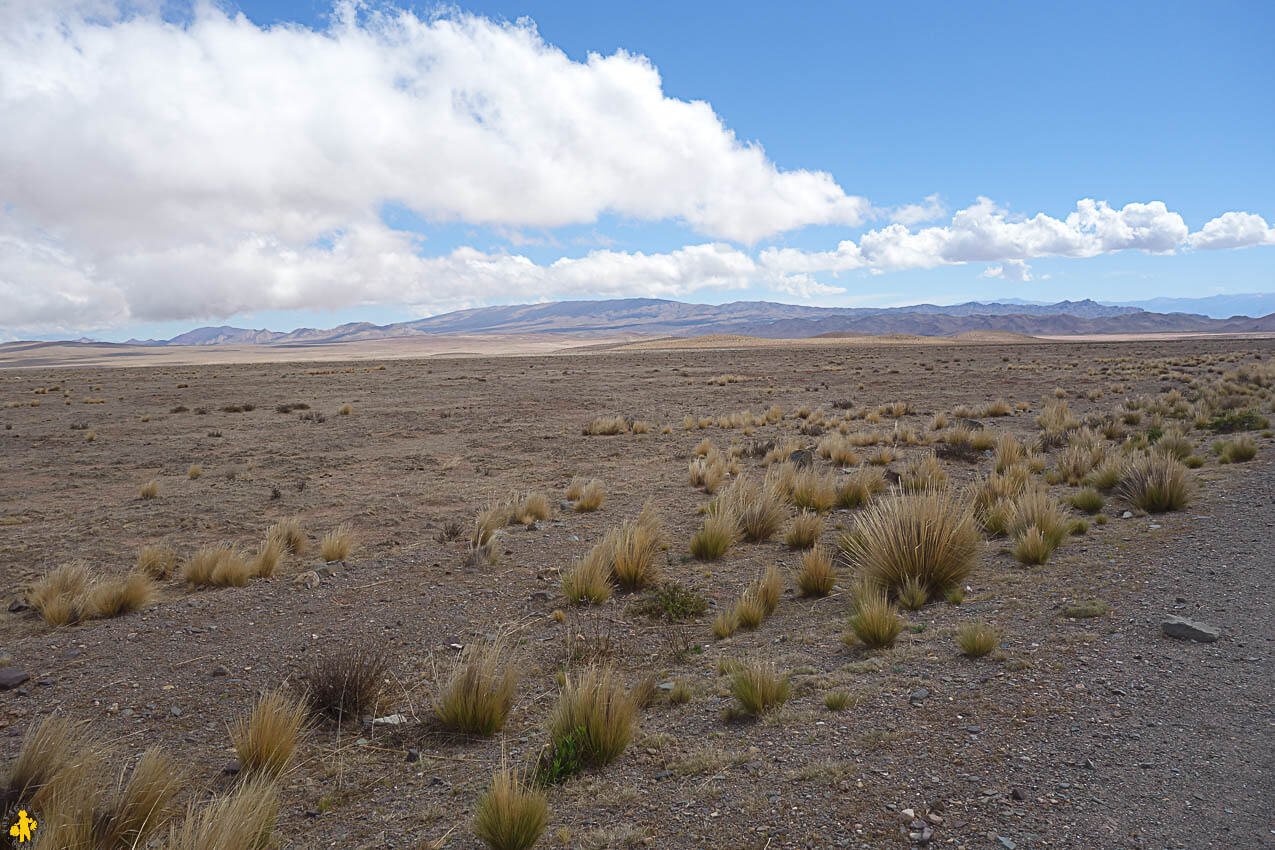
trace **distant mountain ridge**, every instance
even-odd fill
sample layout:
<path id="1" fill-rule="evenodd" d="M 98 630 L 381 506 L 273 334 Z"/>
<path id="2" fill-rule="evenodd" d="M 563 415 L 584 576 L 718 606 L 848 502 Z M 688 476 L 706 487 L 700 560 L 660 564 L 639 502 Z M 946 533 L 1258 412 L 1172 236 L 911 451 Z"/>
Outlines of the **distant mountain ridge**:
<path id="1" fill-rule="evenodd" d="M 740 334 L 773 338 L 799 338 L 831 333 L 950 335 L 974 331 L 1005 331 L 1033 335 L 1168 332 L 1246 332 L 1275 330 L 1275 314 L 1256 319 L 1243 316 L 1222 320 L 1191 313 L 1156 313 L 1125 305 L 1105 305 L 1088 299 L 1044 305 L 970 302 L 948 306 L 927 304 L 885 308 L 816 307 L 757 301 L 709 305 L 658 299 L 636 298 L 496 306 L 471 309 L 382 326 L 360 321 L 328 329 L 303 328 L 287 332 L 219 326 L 199 328 L 166 340 L 129 340 L 132 345 L 296 345 L 451 334 L 547 334 L 663 336 L 694 336 L 708 334 Z"/>

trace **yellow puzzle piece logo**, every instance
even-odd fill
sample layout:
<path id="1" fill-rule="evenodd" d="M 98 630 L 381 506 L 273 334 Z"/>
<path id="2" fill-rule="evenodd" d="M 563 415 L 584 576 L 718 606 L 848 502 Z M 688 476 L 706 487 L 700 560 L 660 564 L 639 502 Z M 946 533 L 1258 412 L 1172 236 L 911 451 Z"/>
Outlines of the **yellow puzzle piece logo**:
<path id="1" fill-rule="evenodd" d="M 29 817 L 25 810 L 20 810 L 16 824 L 12 825 L 9 831 L 10 836 L 16 838 L 19 844 L 32 840 L 32 831 L 37 828 L 37 821 L 33 818 Z"/>

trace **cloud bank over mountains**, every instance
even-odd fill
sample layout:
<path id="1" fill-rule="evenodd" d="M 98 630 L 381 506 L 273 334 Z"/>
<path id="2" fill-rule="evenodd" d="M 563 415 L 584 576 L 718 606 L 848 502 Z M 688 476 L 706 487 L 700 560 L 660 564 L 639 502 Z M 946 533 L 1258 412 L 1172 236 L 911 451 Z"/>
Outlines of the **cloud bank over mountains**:
<path id="1" fill-rule="evenodd" d="M 682 297 L 697 291 L 764 287 L 804 299 L 843 291 L 828 276 L 855 270 L 925 269 L 961 263 L 997 263 L 1004 278 L 1030 280 L 1028 261 L 1044 257 L 1084 257 L 1129 250 L 1157 253 L 1229 249 L 1275 244 L 1275 232 L 1259 214 L 1227 211 L 1192 234 L 1180 215 L 1156 200 L 1118 207 L 1085 198 L 1062 220 L 1042 213 L 1022 218 L 986 198 L 948 216 L 937 194 L 889 211 L 844 190 L 828 172 L 779 168 L 758 144 L 738 139 L 707 103 L 666 97 L 658 71 L 643 57 L 622 52 L 574 61 L 525 23 L 500 23 L 458 12 L 424 17 L 340 1 L 323 31 L 292 24 L 265 28 L 206 3 L 183 24 L 101 0 L 15 0 L 0 8 L 0 203 L 0 327 L 17 330 L 99 327 L 131 321 L 216 318 L 254 310 L 402 304 L 433 312 L 501 297 L 622 296 Z M 429 257 L 416 233 L 393 229 L 381 216 L 386 204 L 400 205 L 430 223 L 548 230 L 612 217 L 639 222 L 679 221 L 700 241 L 663 253 L 599 250 L 542 264 L 516 253 L 485 253 L 466 246 Z M 762 241 L 814 225 L 870 229 L 826 252 L 756 246 Z"/>

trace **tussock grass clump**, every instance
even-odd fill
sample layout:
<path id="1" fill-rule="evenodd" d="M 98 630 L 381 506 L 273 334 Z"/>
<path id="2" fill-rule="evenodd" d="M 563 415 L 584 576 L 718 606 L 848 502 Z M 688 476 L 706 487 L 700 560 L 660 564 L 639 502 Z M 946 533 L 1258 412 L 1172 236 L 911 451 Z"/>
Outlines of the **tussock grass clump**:
<path id="1" fill-rule="evenodd" d="M 712 632 L 714 637 L 720 641 L 731 636 L 736 632 L 740 625 L 736 610 L 728 609 L 719 612 L 715 617 L 712 624 Z"/>
<path id="2" fill-rule="evenodd" d="M 893 462 L 898 456 L 897 452 L 888 447 L 880 447 L 868 459 L 868 463 L 875 466 L 885 466 Z"/>
<path id="3" fill-rule="evenodd" d="M 610 582 L 611 567 L 603 546 L 597 545 L 584 557 L 576 560 L 567 571 L 563 573 L 561 581 L 563 593 L 567 600 L 573 604 L 601 604 L 612 596 L 612 586 Z"/>
<path id="4" fill-rule="evenodd" d="M 750 630 L 758 628 L 766 617 L 766 608 L 758 597 L 755 587 L 750 587 L 737 599 L 733 613 L 733 619 L 737 626 Z"/>
<path id="5" fill-rule="evenodd" d="M 187 816 L 180 827 L 171 831 L 166 846 L 167 850 L 230 850 L 235 847 L 256 850 L 269 847 L 278 812 L 277 788 L 271 779 L 263 776 L 250 778 L 235 785 L 235 789 L 199 810 L 188 809 Z"/>
<path id="6" fill-rule="evenodd" d="M 901 478 L 900 483 L 904 490 L 914 491 L 930 489 L 941 489 L 948 486 L 948 477 L 934 453 L 930 453 L 908 463 Z"/>
<path id="7" fill-rule="evenodd" d="M 1099 446 L 1093 446 L 1081 444 L 1074 444 L 1068 446 L 1059 453 L 1055 464 L 1054 477 L 1059 481 L 1075 486 L 1081 483 L 1094 467 L 1102 461 L 1105 451 Z"/>
<path id="8" fill-rule="evenodd" d="M 566 676 L 558 704 L 549 720 L 550 736 L 555 742 L 576 734 L 584 762 L 595 765 L 607 764 L 619 756 L 630 743 L 636 707 L 624 686 L 611 668 L 588 667 L 576 676 Z"/>
<path id="9" fill-rule="evenodd" d="M 344 562 L 348 557 L 353 545 L 353 533 L 347 525 L 342 524 L 327 532 L 320 542 L 320 558 L 326 562 Z"/>
<path id="10" fill-rule="evenodd" d="M 692 538 L 689 545 L 690 553 L 696 558 L 702 561 L 714 561 L 720 559 L 736 541 L 738 532 L 737 519 L 723 512 L 709 514 Z"/>
<path id="11" fill-rule="evenodd" d="M 85 593 L 90 584 L 91 574 L 86 566 L 80 563 L 72 563 L 60 566 L 49 572 L 35 582 L 27 592 L 27 602 L 49 625 L 56 626 L 78 623 L 83 615 Z"/>
<path id="12" fill-rule="evenodd" d="M 984 622 L 974 622 L 963 625 L 957 633 L 957 643 L 963 653 L 972 658 L 984 657 L 996 647 L 1000 640 L 1000 634 L 994 627 Z"/>
<path id="13" fill-rule="evenodd" d="M 298 517 L 292 517 L 280 521 L 271 526 L 267 531 L 267 538 L 273 538 L 279 541 L 283 551 L 303 557 L 309 550 L 309 541 Z"/>
<path id="14" fill-rule="evenodd" d="M 1258 449 L 1257 443 L 1250 434 L 1241 434 L 1233 439 L 1223 442 L 1218 453 L 1221 461 L 1226 463 L 1247 462 L 1256 456 Z"/>
<path id="15" fill-rule="evenodd" d="M 1008 524 L 1008 534 L 1016 537 L 1031 527 L 1039 529 L 1046 539 L 1055 547 L 1062 542 L 1066 534 L 1068 522 L 1067 514 L 1058 502 L 1043 489 L 1035 488 L 1026 491 L 1013 501 Z"/>
<path id="16" fill-rule="evenodd" d="M 1172 456 L 1152 453 L 1133 460 L 1127 465 L 1118 488 L 1119 495 L 1138 507 L 1150 513 L 1158 513 L 1180 510 L 1191 502 L 1192 489 L 1187 468 Z"/>
<path id="17" fill-rule="evenodd" d="M 769 539 L 779 530 L 788 514 L 782 498 L 772 489 L 759 485 L 745 475 L 734 481 L 716 501 L 715 510 L 720 509 L 735 517 L 740 536 L 748 542 L 762 542 Z"/>
<path id="18" fill-rule="evenodd" d="M 150 480 L 141 486 L 139 493 L 139 497 L 144 500 L 151 500 L 157 498 L 159 494 L 159 486 L 158 482 L 154 480 Z"/>
<path id="19" fill-rule="evenodd" d="M 338 415 L 348 415 L 352 414 L 353 410 L 352 406 L 347 403 L 341 406 L 337 411 Z"/>
<path id="20" fill-rule="evenodd" d="M 810 597 L 825 597 L 830 593 L 836 581 L 836 573 L 831 557 L 820 547 L 816 546 L 803 553 L 801 567 L 795 578 L 797 586 L 803 596 Z"/>
<path id="21" fill-rule="evenodd" d="M 824 521 L 819 514 L 809 511 L 802 511 L 793 517 L 789 530 L 785 537 L 785 542 L 788 547 L 795 550 L 808 549 L 816 544 L 822 535 L 824 528 Z"/>
<path id="22" fill-rule="evenodd" d="M 1154 451 L 1170 455 L 1181 461 L 1190 456 L 1194 451 L 1195 447 L 1193 442 L 1178 428 L 1171 428 L 1163 433 L 1159 440 L 1154 443 Z"/>
<path id="23" fill-rule="evenodd" d="M 868 467 L 864 467 L 856 470 L 840 482 L 837 488 L 836 503 L 839 508 L 853 509 L 866 504 L 875 495 L 885 490 L 886 484 L 882 470 Z"/>
<path id="24" fill-rule="evenodd" d="M 610 417 L 599 417 L 595 418 L 585 425 L 582 432 L 586 436 L 597 436 L 601 435 L 610 436 L 626 433 L 629 429 L 629 425 L 624 416 L 612 416 Z"/>
<path id="25" fill-rule="evenodd" d="M 476 806 L 473 824 L 475 834 L 494 850 L 527 850 L 536 844 L 546 826 L 548 815 L 547 797 L 543 792 L 534 788 L 520 774 L 503 765 L 494 775 L 487 791 L 480 797 Z"/>
<path id="26" fill-rule="evenodd" d="M 188 584 L 198 587 L 221 586 L 232 586 L 241 587 L 247 585 L 252 575 L 251 567 L 237 548 L 231 545 L 225 544 L 200 548 L 182 564 L 182 577 Z"/>
<path id="27" fill-rule="evenodd" d="M 281 541 L 267 537 L 260 545 L 257 552 L 248 563 L 248 567 L 252 576 L 260 578 L 271 578 L 275 573 L 283 553 Z"/>
<path id="28" fill-rule="evenodd" d="M 472 734 L 490 736 L 503 728 L 512 703 L 517 681 L 515 666 L 505 661 L 503 644 L 497 641 L 488 643 L 475 643 L 467 647 L 447 683 L 436 698 L 434 704 L 435 714 L 441 724 L 450 730 Z"/>
<path id="29" fill-rule="evenodd" d="M 1013 408 L 1006 399 L 1001 398 L 996 401 L 989 404 L 982 409 L 982 417 L 1002 417 L 1012 415 Z"/>
<path id="30" fill-rule="evenodd" d="M 363 714 L 374 714 L 381 703 L 389 661 L 388 648 L 369 643 L 338 647 L 314 661 L 304 676 L 307 701 L 312 712 L 339 722 L 352 719 L 356 722 Z"/>
<path id="31" fill-rule="evenodd" d="M 1022 444 L 1009 432 L 1003 432 L 998 436 L 995 449 L 995 471 L 1001 473 L 1021 462 L 1025 457 L 1025 450 Z"/>
<path id="32" fill-rule="evenodd" d="M 185 780 L 182 771 L 173 759 L 156 747 L 147 749 L 133 767 L 128 780 L 113 798 L 98 807 L 92 825 L 97 848 L 128 848 L 144 846 L 149 836 L 162 830 L 175 815 L 173 801 L 183 786 Z"/>
<path id="33" fill-rule="evenodd" d="M 622 526 L 610 533 L 604 543 L 611 554 L 611 573 L 614 581 L 627 590 L 639 590 L 657 582 L 660 576 L 659 564 L 657 556 L 663 545 L 663 537 L 660 520 L 653 507 L 649 504 L 644 507 L 636 518 L 625 522 Z"/>
<path id="34" fill-rule="evenodd" d="M 1087 487 L 1076 491 L 1067 499 L 1073 507 L 1085 513 L 1094 514 L 1101 510 L 1105 503 L 1105 499 L 1099 491 L 1091 487 Z"/>
<path id="35" fill-rule="evenodd" d="M 916 577 L 910 576 L 896 589 L 896 595 L 899 605 L 910 611 L 916 611 L 925 606 L 929 600 L 929 593 L 925 585 Z"/>
<path id="36" fill-rule="evenodd" d="M 518 501 L 513 510 L 512 517 L 515 522 L 527 526 L 533 525 L 536 521 L 547 519 L 551 513 L 549 501 L 545 493 L 527 493 Z"/>
<path id="37" fill-rule="evenodd" d="M 857 523 L 855 533 L 841 535 L 839 543 L 848 562 L 859 570 L 862 576 L 884 588 L 897 591 L 907 579 L 914 578 L 924 586 L 929 596 L 941 595 L 948 587 L 962 582 L 973 568 L 977 551 L 978 537 L 973 514 L 969 507 L 947 491 L 924 490 L 916 493 L 900 493 L 868 507 Z"/>
<path id="38" fill-rule="evenodd" d="M 155 604 L 157 593 L 153 579 L 141 572 L 132 572 L 122 577 L 110 577 L 97 580 L 88 588 L 82 610 L 82 616 L 91 619 L 104 619 L 116 617 Z"/>
<path id="39" fill-rule="evenodd" d="M 1012 552 L 1016 560 L 1025 565 L 1037 565 L 1045 563 L 1056 547 L 1056 544 L 1052 544 L 1040 528 L 1033 526 L 1024 530 L 1015 536 L 1015 541 Z"/>
<path id="40" fill-rule="evenodd" d="M 194 480 L 200 478 L 204 472 L 201 465 L 193 462 L 188 468 L 188 479 Z"/>
<path id="41" fill-rule="evenodd" d="M 593 479 L 582 485 L 578 495 L 575 499 L 573 509 L 580 513 L 597 511 L 601 509 L 606 499 L 606 491 L 603 482 L 598 479 Z"/>
<path id="42" fill-rule="evenodd" d="M 835 479 L 831 474 L 819 472 L 813 469 L 804 469 L 796 472 L 792 479 L 789 497 L 794 506 L 823 513 L 837 504 L 837 492 Z"/>
<path id="43" fill-rule="evenodd" d="M 790 692 L 789 679 L 787 675 L 781 675 L 773 663 L 750 661 L 741 666 L 739 670 L 733 674 L 731 682 L 731 692 L 741 711 L 750 716 L 759 716 L 786 702 Z"/>
<path id="44" fill-rule="evenodd" d="M 681 622 L 694 619 L 703 614 L 707 608 L 707 600 L 699 593 L 676 582 L 668 582 L 651 592 L 639 602 L 629 607 L 632 612 L 656 619 L 663 619 L 669 622 Z"/>
<path id="45" fill-rule="evenodd" d="M 278 690 L 265 693 L 260 697 L 247 717 L 241 717 L 230 728 L 230 737 L 240 763 L 249 774 L 259 775 L 275 779 L 287 771 L 294 757 L 297 740 L 307 723 L 307 707 L 304 703 Z"/>
<path id="46" fill-rule="evenodd" d="M 7 811 L 9 806 L 22 806 L 32 811 L 43 812 L 49 800 L 73 799 L 76 795 L 90 790 L 97 770 L 103 758 L 99 745 L 88 738 L 65 718 L 57 715 L 46 717 L 29 727 L 18 755 L 11 763 L 0 788 L 0 800 Z"/>
<path id="47" fill-rule="evenodd" d="M 885 593 L 870 586 L 863 586 L 857 595 L 855 610 L 848 622 L 853 638 L 869 648 L 883 648 L 892 646 L 901 630 L 903 625 L 895 605 L 891 603 Z"/>
<path id="48" fill-rule="evenodd" d="M 1101 600 L 1086 600 L 1068 604 L 1063 611 L 1064 616 L 1077 619 L 1092 618 L 1102 616 L 1108 613 L 1110 609 L 1109 604 Z"/>
<path id="49" fill-rule="evenodd" d="M 587 479 L 579 477 L 573 477 L 570 481 L 564 497 L 570 501 L 574 501 L 580 498 L 584 490 L 585 486 L 589 483 Z"/>
<path id="50" fill-rule="evenodd" d="M 1110 457 L 1095 467 L 1087 477 L 1087 483 L 1098 490 L 1105 492 L 1112 490 L 1119 484 L 1124 468 L 1124 462 L 1119 457 Z"/>
<path id="51" fill-rule="evenodd" d="M 784 584 L 783 576 L 777 568 L 772 564 L 753 583 L 753 593 L 761 604 L 767 617 L 774 612 L 782 595 Z"/>
<path id="52" fill-rule="evenodd" d="M 839 712 L 844 710 L 848 707 L 851 700 L 851 694 L 846 691 L 835 691 L 827 694 L 824 700 L 825 707 L 829 710 L 835 712 Z"/>
<path id="53" fill-rule="evenodd" d="M 175 570 L 177 563 L 177 555 L 175 551 L 167 547 L 155 545 L 146 545 L 139 548 L 137 559 L 137 570 L 157 580 L 165 579 Z"/>

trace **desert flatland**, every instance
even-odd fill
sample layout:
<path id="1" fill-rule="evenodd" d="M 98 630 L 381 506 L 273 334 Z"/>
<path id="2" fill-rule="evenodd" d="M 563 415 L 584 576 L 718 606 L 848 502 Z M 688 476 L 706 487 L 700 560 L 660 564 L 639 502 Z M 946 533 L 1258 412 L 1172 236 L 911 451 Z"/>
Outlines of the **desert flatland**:
<path id="1" fill-rule="evenodd" d="M 248 839 L 287 847 L 467 848 L 521 845 L 491 832 L 520 804 L 533 830 L 541 793 L 548 808 L 539 847 L 798 848 L 814 847 L 1129 848 L 1269 846 L 1272 836 L 1273 579 L 1275 340 L 1199 339 L 1108 343 L 820 345 L 618 351 L 507 357 L 0 370 L 0 620 L 0 807 L 48 808 L 36 837 L 74 828 L 76 797 L 120 827 L 117 846 L 212 847 L 209 822 L 256 824 Z M 1162 623 L 1178 615 L 1221 630 L 1211 642 L 1167 637 Z M 124 811 L 139 797 L 150 801 L 141 818 Z"/>

